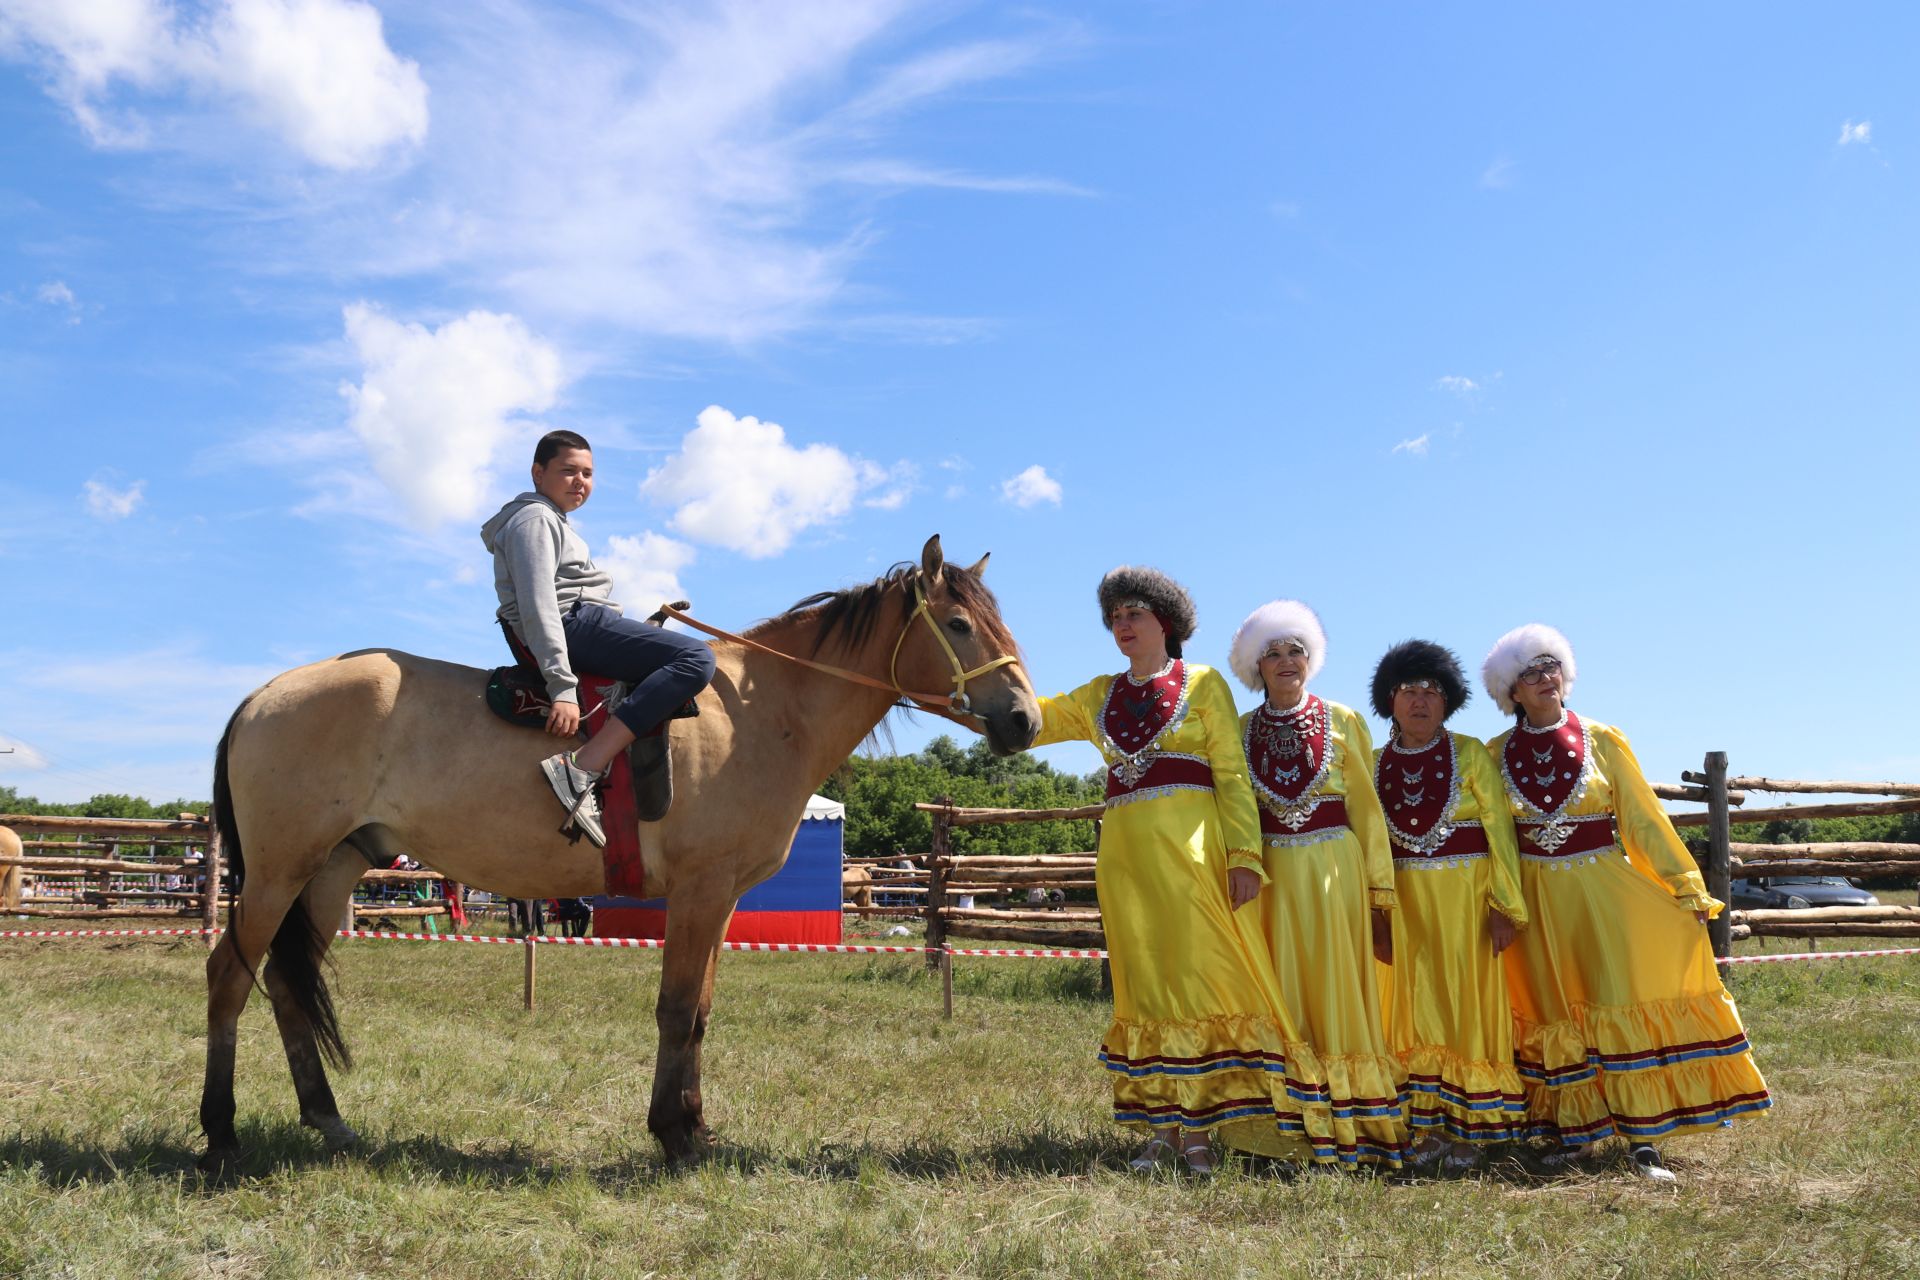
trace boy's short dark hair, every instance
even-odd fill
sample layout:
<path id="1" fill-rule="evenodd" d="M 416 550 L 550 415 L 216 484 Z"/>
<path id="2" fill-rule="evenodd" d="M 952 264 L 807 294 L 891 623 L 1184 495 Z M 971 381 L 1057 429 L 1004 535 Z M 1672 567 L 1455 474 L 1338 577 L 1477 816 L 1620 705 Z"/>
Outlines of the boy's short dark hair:
<path id="1" fill-rule="evenodd" d="M 544 466 L 561 451 L 571 449 L 585 450 L 591 452 L 591 447 L 585 438 L 574 432 L 566 430 L 555 430 L 544 435 L 537 444 L 533 462 L 537 466 Z"/>

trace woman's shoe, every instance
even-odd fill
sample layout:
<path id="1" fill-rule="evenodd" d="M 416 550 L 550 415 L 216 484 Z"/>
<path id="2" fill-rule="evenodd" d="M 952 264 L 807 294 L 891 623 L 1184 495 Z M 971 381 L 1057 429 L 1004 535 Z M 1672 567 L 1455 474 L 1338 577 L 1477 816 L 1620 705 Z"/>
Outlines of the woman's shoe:
<path id="1" fill-rule="evenodd" d="M 1198 1141 L 1181 1143 L 1180 1153 L 1189 1171 L 1197 1176 L 1210 1177 L 1218 1171 L 1219 1163 L 1210 1141 L 1205 1135 L 1201 1135 Z"/>
<path id="2" fill-rule="evenodd" d="M 1173 1144 L 1165 1137 L 1155 1133 L 1143 1146 L 1140 1150 L 1129 1162 L 1129 1168 L 1136 1173 L 1151 1173 L 1162 1161 L 1175 1155 L 1176 1150 Z"/>
<path id="3" fill-rule="evenodd" d="M 1630 1153 L 1631 1162 L 1636 1175 L 1657 1185 L 1673 1185 L 1678 1182 L 1676 1175 L 1666 1167 L 1656 1148 L 1649 1144 L 1641 1144 L 1633 1147 Z"/>

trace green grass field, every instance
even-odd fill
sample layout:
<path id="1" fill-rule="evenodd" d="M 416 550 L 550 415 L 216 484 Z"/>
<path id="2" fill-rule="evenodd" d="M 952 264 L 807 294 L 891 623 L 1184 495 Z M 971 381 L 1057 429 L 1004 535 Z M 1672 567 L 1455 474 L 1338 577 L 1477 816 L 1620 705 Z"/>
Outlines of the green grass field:
<path id="1" fill-rule="evenodd" d="M 291 1085 L 263 997 L 243 1018 L 238 1086 L 241 1134 L 253 1155 L 239 1176 L 216 1185 L 194 1173 L 204 1017 L 200 943 L 147 940 L 0 943 L 0 1276 L 1137 1276 L 1920 1276 L 1920 1149 L 1913 1123 L 1920 1055 L 1920 957 L 1743 967 L 1735 987 L 1778 1104 L 1768 1117 L 1725 1134 L 1671 1144 L 1679 1191 L 1645 1187 L 1617 1163 L 1552 1179 L 1529 1176 L 1516 1161 L 1459 1181 L 1289 1176 L 1234 1167 L 1210 1183 L 1124 1171 L 1133 1142 L 1105 1121 L 1106 1088 L 1091 1056 L 1106 1016 L 1090 961 L 957 961 L 955 1020 L 941 1019 L 939 988 L 918 959 L 745 954 L 724 956 L 706 1074 L 709 1116 L 724 1143 L 719 1160 L 684 1176 L 664 1171 L 645 1127 L 658 953 L 553 948 L 540 954 L 540 1009 L 521 1009 L 521 953 L 507 947 L 350 941 L 337 945 L 336 991 L 359 1068 L 334 1077 L 343 1112 L 365 1137 L 362 1151 L 333 1158 L 295 1120 Z"/>

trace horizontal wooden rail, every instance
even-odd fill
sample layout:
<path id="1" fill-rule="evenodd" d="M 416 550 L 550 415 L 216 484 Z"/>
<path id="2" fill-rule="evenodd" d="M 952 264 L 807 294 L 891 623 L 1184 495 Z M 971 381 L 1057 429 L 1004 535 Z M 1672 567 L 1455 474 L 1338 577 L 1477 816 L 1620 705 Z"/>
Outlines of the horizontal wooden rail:
<path id="1" fill-rule="evenodd" d="M 1078 807 L 1034 810 L 987 808 L 964 808 L 935 803 L 919 802 L 914 806 L 917 810 L 945 814 L 953 825 L 962 826 L 1006 823 L 1098 819 L 1104 814 L 1105 804 Z"/>
<path id="2" fill-rule="evenodd" d="M 951 857 L 941 860 L 941 865 L 948 870 L 948 874 L 971 874 L 982 868 L 1093 868 L 1097 862 L 1096 855 L 1075 853 L 1063 855 L 976 855 Z"/>
<path id="3" fill-rule="evenodd" d="M 1100 911 L 1067 909 L 1040 911 L 975 908 L 941 907 L 937 912 L 942 918 L 955 921 L 964 920 L 1019 922 L 1058 922 L 1064 924 L 1086 924 L 1099 923 L 1102 917 Z"/>
<path id="4" fill-rule="evenodd" d="M 1692 786 L 1660 782 L 1654 782 L 1649 785 L 1657 797 L 1666 800 L 1676 800 L 1700 803 L 1707 803 L 1710 794 L 1704 786 Z M 1728 803 L 1735 806 L 1743 805 L 1747 798 L 1744 792 L 1730 791 L 1728 795 Z"/>
<path id="5" fill-rule="evenodd" d="M 1749 879 L 1794 876 L 1836 876 L 1848 878 L 1920 878 L 1920 860 L 1873 861 L 1821 860 L 1816 859 L 1790 860 L 1745 861 L 1735 859 L 1730 862 L 1732 876 Z"/>
<path id="6" fill-rule="evenodd" d="M 1881 904 L 1873 906 L 1843 906 L 1794 909 L 1767 909 L 1737 910 L 1732 913 L 1733 922 L 1754 925 L 1768 923 L 1871 923 L 1905 921 L 1920 923 L 1920 907 Z"/>
<path id="7" fill-rule="evenodd" d="M 1729 845 L 1730 852 L 1748 862 L 1810 858 L 1834 861 L 1853 859 L 1868 860 L 1920 859 L 1920 843 L 1882 842 L 1845 842 L 1782 844 L 1778 845 L 1734 842 Z"/>
<path id="8" fill-rule="evenodd" d="M 1809 781 L 1753 777 L 1733 777 L 1728 779 L 1728 787 L 1777 793 L 1826 794 L 1855 794 L 1920 797 L 1920 783 L 1840 781 Z M 1704 783 L 1704 775 L 1694 771 L 1683 771 L 1682 776 L 1687 782 Z"/>
<path id="9" fill-rule="evenodd" d="M 1920 811 L 1920 797 L 1884 801 L 1792 806 L 1744 811 L 1734 816 L 1735 825 L 1762 823 L 1776 819 L 1787 820 L 1835 817 L 1869 817 Z M 1667 815 L 1675 827 L 1706 826 L 1709 820 L 1708 813 L 1683 813 Z"/>
<path id="10" fill-rule="evenodd" d="M 1899 938 L 1920 937 L 1920 921 L 1891 921 L 1868 923 L 1762 923 L 1745 926 L 1750 937 L 1808 938 L 1812 939 L 1846 937 L 1886 937 Z"/>
<path id="11" fill-rule="evenodd" d="M 999 924 L 955 921 L 948 927 L 948 942 L 978 941 L 1014 943 L 1043 948 L 1078 949 L 1103 949 L 1106 944 L 1104 932 L 1097 930 L 1060 928 L 1054 929 L 1022 924 Z"/>
<path id="12" fill-rule="evenodd" d="M 206 838 L 211 830 L 204 821 L 139 820 L 37 815 L 0 814 L 0 825 L 11 827 L 17 832 L 60 832 L 105 833 L 115 835 L 198 835 Z"/>
<path id="13" fill-rule="evenodd" d="M 156 875 L 187 870 L 199 871 L 204 869 L 204 862 L 134 862 L 101 858 L 63 858 L 35 855 L 19 857 L 0 856 L 0 866 L 17 865 L 29 870 L 60 870 L 148 875 Z"/>

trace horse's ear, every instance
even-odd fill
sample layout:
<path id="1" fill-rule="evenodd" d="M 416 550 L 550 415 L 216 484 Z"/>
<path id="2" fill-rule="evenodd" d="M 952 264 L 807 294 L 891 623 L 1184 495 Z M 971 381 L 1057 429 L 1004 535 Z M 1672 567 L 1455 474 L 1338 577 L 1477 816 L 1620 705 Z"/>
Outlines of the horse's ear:
<path id="1" fill-rule="evenodd" d="M 968 571 L 977 578 L 983 578 L 992 552 L 987 552 Z"/>
<path id="2" fill-rule="evenodd" d="M 929 538 L 923 548 L 921 567 L 926 578 L 930 582 L 939 581 L 944 567 L 944 557 L 939 535 L 936 534 Z"/>

